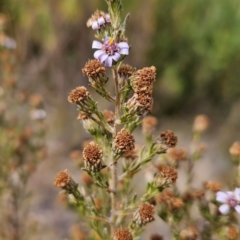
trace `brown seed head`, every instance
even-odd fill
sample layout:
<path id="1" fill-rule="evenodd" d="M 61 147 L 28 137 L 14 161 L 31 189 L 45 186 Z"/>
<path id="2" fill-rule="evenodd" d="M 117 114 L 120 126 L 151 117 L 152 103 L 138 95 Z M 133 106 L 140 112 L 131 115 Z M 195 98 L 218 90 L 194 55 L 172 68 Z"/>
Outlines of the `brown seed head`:
<path id="1" fill-rule="evenodd" d="M 160 175 L 159 180 L 162 181 L 166 182 L 167 184 L 171 184 L 175 183 L 178 177 L 178 174 L 176 169 L 167 165 L 161 165 L 161 164 L 156 167 L 158 168 Z"/>
<path id="2" fill-rule="evenodd" d="M 209 120 L 207 116 L 205 115 L 198 115 L 197 117 L 196 115 L 193 126 L 193 131 L 196 132 L 202 132 L 206 130 L 208 128 L 209 124 Z"/>
<path id="3" fill-rule="evenodd" d="M 210 181 L 206 183 L 205 187 L 209 190 L 214 192 L 218 192 L 217 191 L 221 190 L 222 186 L 221 183 L 214 181 Z"/>
<path id="4" fill-rule="evenodd" d="M 234 142 L 230 148 L 229 151 L 232 156 L 240 157 L 240 142 Z"/>
<path id="5" fill-rule="evenodd" d="M 66 169 L 62 171 L 61 171 L 56 175 L 54 183 L 55 186 L 63 188 L 67 186 L 70 182 L 71 181 L 71 177 L 70 174 L 69 174 L 67 169 Z"/>
<path id="6" fill-rule="evenodd" d="M 133 67 L 127 64 L 122 64 L 118 71 L 119 76 L 123 78 L 128 78 L 132 75 L 135 70 Z"/>
<path id="7" fill-rule="evenodd" d="M 133 238 L 130 232 L 129 231 L 129 230 L 122 228 L 118 228 L 120 229 L 116 229 L 114 234 L 114 238 L 112 239 L 117 240 L 133 240 Z"/>
<path id="8" fill-rule="evenodd" d="M 191 193 L 191 197 L 194 199 L 200 199 L 205 195 L 205 191 L 200 189 L 199 190 L 195 190 Z"/>
<path id="9" fill-rule="evenodd" d="M 113 112 L 109 110 L 104 110 L 103 113 L 103 115 L 107 122 L 111 124 L 112 123 L 113 123 L 115 119 L 115 115 L 114 112 Z"/>
<path id="10" fill-rule="evenodd" d="M 229 240 L 234 240 L 238 239 L 239 234 L 239 230 L 233 225 L 232 226 L 228 226 L 226 229 L 226 235 Z"/>
<path id="11" fill-rule="evenodd" d="M 134 142 L 135 144 L 135 140 L 132 134 L 127 131 L 127 130 L 123 128 L 118 132 L 116 137 L 114 141 L 115 143 L 115 148 L 119 151 L 124 153 L 130 151 L 134 149 L 135 147 Z"/>
<path id="12" fill-rule="evenodd" d="M 173 208 L 176 209 L 180 209 L 184 207 L 184 203 L 182 199 L 180 198 L 174 198 L 172 199 L 172 203 L 171 203 Z"/>
<path id="13" fill-rule="evenodd" d="M 153 134 L 154 131 L 157 124 L 158 123 L 157 118 L 156 118 L 152 116 L 147 116 L 143 119 L 142 123 L 142 127 L 143 131 L 144 134 L 149 135 Z"/>
<path id="14" fill-rule="evenodd" d="M 163 240 L 163 237 L 160 235 L 158 234 L 154 234 L 150 236 L 150 240 Z"/>
<path id="15" fill-rule="evenodd" d="M 177 142 L 177 136 L 175 136 L 174 132 L 170 130 L 167 130 L 163 132 L 160 135 L 160 140 L 163 145 L 166 146 L 167 150 L 169 148 L 172 148 L 176 146 Z"/>
<path id="16" fill-rule="evenodd" d="M 133 113 L 137 113 L 139 115 L 144 115 L 152 111 L 153 103 L 153 99 L 151 95 L 145 92 L 142 92 L 138 93 L 134 93 L 134 95 L 130 98 L 126 104 L 128 109 L 130 109 Z"/>
<path id="17" fill-rule="evenodd" d="M 156 69 L 153 65 L 152 67 L 146 67 L 135 72 L 133 74 L 131 78 L 131 82 L 134 92 L 138 93 L 140 92 L 144 92 L 150 94 L 152 93 L 153 85 L 154 80 L 155 82 L 156 76 Z"/>
<path id="18" fill-rule="evenodd" d="M 77 225 L 74 225 L 71 227 L 71 231 L 70 229 L 72 237 L 77 240 L 84 240 L 86 236 L 85 235 L 80 229 L 81 228 Z"/>
<path id="19" fill-rule="evenodd" d="M 175 195 L 173 191 L 169 189 L 164 189 L 160 194 L 156 196 L 156 201 L 159 203 L 163 202 L 169 204 L 171 204 L 172 199 L 176 196 Z"/>
<path id="20" fill-rule="evenodd" d="M 91 166 L 97 166 L 101 165 L 102 157 L 103 157 L 103 153 L 101 149 L 100 149 L 98 144 L 97 144 L 92 141 L 83 149 L 83 158 L 85 162 L 86 162 Z"/>
<path id="21" fill-rule="evenodd" d="M 176 161 L 178 161 L 185 160 L 187 156 L 187 154 L 185 150 L 181 148 L 177 148 L 176 147 L 168 149 L 167 153 L 170 158 Z"/>
<path id="22" fill-rule="evenodd" d="M 140 205 L 136 213 L 135 214 L 134 218 L 136 219 L 137 224 L 142 225 L 144 225 L 155 220 L 154 217 L 155 212 L 154 207 L 154 206 L 147 202 Z"/>
<path id="23" fill-rule="evenodd" d="M 42 104 L 43 100 L 42 96 L 39 94 L 32 94 L 31 96 L 30 94 L 29 100 L 29 104 L 30 102 L 31 106 L 36 107 Z"/>
<path id="24" fill-rule="evenodd" d="M 180 238 L 183 240 L 195 240 L 197 239 L 199 234 L 196 228 L 192 226 L 189 227 L 185 229 L 180 232 Z"/>
<path id="25" fill-rule="evenodd" d="M 88 120 L 90 117 L 90 115 L 83 112 L 79 112 L 77 119 L 78 120 Z"/>
<path id="26" fill-rule="evenodd" d="M 80 86 L 82 87 L 78 87 L 71 91 L 68 97 L 68 101 L 71 103 L 79 103 L 84 101 L 89 96 L 89 92 L 87 90 L 84 86 Z"/>
<path id="27" fill-rule="evenodd" d="M 101 77 L 100 78 L 105 76 L 106 72 L 106 68 L 103 66 L 99 60 L 93 59 L 95 60 L 90 60 L 86 63 L 84 68 L 82 69 L 82 73 L 88 77 L 93 79 L 97 78 Z"/>

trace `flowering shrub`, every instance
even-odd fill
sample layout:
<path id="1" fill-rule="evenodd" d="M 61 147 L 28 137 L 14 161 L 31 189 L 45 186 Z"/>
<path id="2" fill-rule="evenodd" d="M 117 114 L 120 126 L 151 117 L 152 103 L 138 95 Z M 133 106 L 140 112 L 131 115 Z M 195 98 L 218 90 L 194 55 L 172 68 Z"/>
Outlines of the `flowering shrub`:
<path id="1" fill-rule="evenodd" d="M 96 38 L 102 42 L 94 41 L 92 47 L 97 50 L 94 54 L 94 59 L 88 61 L 82 71 L 88 78 L 91 87 L 102 97 L 114 106 L 114 112 L 108 110 L 100 111 L 98 105 L 84 86 L 77 87 L 69 93 L 68 102 L 76 104 L 79 112 L 78 119 L 82 121 L 84 128 L 92 135 L 93 140 L 85 144 L 82 154 L 82 167 L 85 185 L 79 187 L 66 168 L 58 173 L 53 184 L 61 188 L 68 197 L 69 205 L 87 219 L 90 228 L 86 231 L 82 231 L 81 239 L 104 239 L 125 240 L 139 239 L 143 232 L 146 225 L 153 221 L 159 216 L 169 225 L 173 239 L 211 239 L 215 237 L 223 239 L 236 239 L 238 234 L 236 213 L 229 210 L 234 207 L 239 213 L 239 187 L 233 192 L 222 192 L 220 183 L 212 181 L 206 183 L 202 189 L 193 189 L 192 184 L 194 163 L 200 159 L 205 147 L 200 142 L 201 134 L 207 129 L 209 121 L 205 115 L 200 115 L 195 119 L 193 127 L 194 136 L 191 151 L 188 155 L 184 149 L 175 148 L 178 140 L 174 133 L 170 130 L 166 130 L 155 136 L 157 119 L 148 115 L 152 112 L 153 100 L 152 96 L 153 86 L 156 76 L 156 70 L 154 66 L 137 69 L 123 63 L 130 49 L 125 33 L 128 16 L 122 22 L 121 17 L 122 4 L 120 0 L 106 0 L 109 13 L 96 11 L 88 21 L 86 25 L 96 31 Z M 144 193 L 140 197 L 135 193 L 131 179 L 140 172 L 144 174 L 148 182 Z M 187 178 L 185 190 L 181 193 L 176 184 L 178 176 L 178 169 L 184 160 L 186 164 L 186 174 Z M 145 142 L 144 147 L 137 147 L 133 132 L 141 123 Z M 115 93 L 110 93 L 106 87 L 106 83 L 111 79 L 115 85 Z M 192 209 L 197 204 L 200 213 L 192 217 Z M 163 239 L 162 235 L 152 234 L 151 239 Z M 107 67 L 112 71 L 112 77 L 107 77 Z M 220 207 L 218 202 L 223 203 Z M 235 144 L 235 148 L 239 146 Z"/>

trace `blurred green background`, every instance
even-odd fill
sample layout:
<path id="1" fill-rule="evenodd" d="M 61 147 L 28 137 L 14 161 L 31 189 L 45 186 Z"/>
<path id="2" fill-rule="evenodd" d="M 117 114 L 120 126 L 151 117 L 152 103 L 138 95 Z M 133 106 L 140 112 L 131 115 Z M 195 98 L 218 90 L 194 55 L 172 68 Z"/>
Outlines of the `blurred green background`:
<path id="1" fill-rule="evenodd" d="M 124 13 L 130 12 L 131 16 L 127 31 L 132 50 L 126 61 L 136 67 L 155 65 L 158 70 L 158 80 L 155 86 L 155 114 L 174 114 L 185 111 L 189 112 L 217 110 L 225 112 L 231 111 L 232 104 L 239 100 L 240 92 L 239 76 L 240 72 L 240 2 L 236 0 L 182 0 L 178 1 L 172 0 L 152 0 L 148 1 L 138 0 L 128 1 L 123 1 Z M 66 90 L 87 80 L 80 74 L 86 60 L 92 58 L 91 42 L 94 35 L 93 31 L 86 28 L 86 21 L 96 8 L 106 10 L 106 5 L 104 1 L 96 0 L 51 0 L 47 1 L 37 0 L 27 0 L 23 1 L 11 0 L 1 0 L 0 5 L 1 12 L 6 14 L 9 19 L 8 33 L 17 39 L 21 73 L 26 78 L 25 83 L 31 88 L 40 87 L 42 92 L 49 98 L 57 97 L 57 101 L 65 102 Z"/>
<path id="2" fill-rule="evenodd" d="M 132 47 L 130 54 L 124 62 L 138 68 L 154 65 L 157 67 L 157 79 L 154 90 L 154 113 L 160 120 L 161 128 L 171 128 L 179 133 L 180 138 L 190 133 L 193 119 L 196 114 L 203 113 L 208 115 L 212 122 L 209 139 L 214 142 L 216 138 L 222 148 L 228 149 L 232 142 L 239 139 L 240 119 L 240 0 L 234 0 L 130 0 L 123 0 L 124 14 L 131 13 L 130 19 L 127 30 L 127 36 Z M 52 162 L 49 166 L 53 169 L 48 170 L 49 178 L 43 179 L 36 177 L 35 182 L 42 182 L 43 187 L 50 185 L 55 173 L 63 167 L 68 167 L 70 163 L 65 160 L 69 150 L 77 148 L 80 144 L 80 140 L 87 137 L 76 118 L 77 114 L 76 109 L 67 102 L 67 97 L 70 90 L 76 86 L 88 84 L 86 77 L 82 76 L 81 70 L 87 60 L 93 58 L 93 51 L 91 45 L 94 38 L 94 32 L 86 27 L 86 21 L 97 8 L 107 11 L 105 1 L 99 0 L 0 0 L 0 13 L 4 13 L 9 18 L 6 30 L 7 34 L 15 39 L 18 45 L 16 50 L 18 59 L 18 83 L 20 87 L 43 95 L 47 112 L 49 149 Z M 49 208 L 46 199 L 38 209 Z M 108 108 L 109 106 L 99 101 L 102 108 Z M 61 225 L 66 223 L 59 219 Z M 216 158 L 218 154 L 211 154 Z"/>

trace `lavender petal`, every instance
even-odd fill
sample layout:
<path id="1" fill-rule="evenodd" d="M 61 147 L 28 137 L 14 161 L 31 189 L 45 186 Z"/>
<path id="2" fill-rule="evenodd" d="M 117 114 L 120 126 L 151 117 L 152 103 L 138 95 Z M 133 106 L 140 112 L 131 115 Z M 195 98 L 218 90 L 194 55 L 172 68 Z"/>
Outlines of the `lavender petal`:
<path id="1" fill-rule="evenodd" d="M 92 44 L 92 48 L 95 49 L 101 49 L 103 44 L 101 42 L 94 40 Z"/>
<path id="2" fill-rule="evenodd" d="M 227 193 L 220 191 L 216 193 L 216 201 L 223 203 L 227 202 L 227 201 L 229 197 L 229 195 Z"/>
<path id="3" fill-rule="evenodd" d="M 112 65 L 112 58 L 110 55 L 105 61 L 105 66 L 107 67 L 111 67 Z"/>
<path id="4" fill-rule="evenodd" d="M 92 29 L 95 30 L 99 29 L 100 28 L 98 22 L 96 21 L 95 20 L 92 24 Z"/>
<path id="5" fill-rule="evenodd" d="M 107 23 L 111 22 L 110 17 L 109 13 L 108 15 L 107 13 L 105 18 L 106 22 L 109 22 Z"/>
<path id="6" fill-rule="evenodd" d="M 129 49 L 125 48 L 123 48 L 119 50 L 119 53 L 122 55 L 128 55 L 129 53 Z"/>
<path id="7" fill-rule="evenodd" d="M 115 54 L 114 52 L 114 55 L 112 57 L 113 60 L 117 62 L 121 56 L 120 54 L 116 52 Z"/>
<path id="8" fill-rule="evenodd" d="M 237 205 L 235 208 L 235 209 L 239 215 L 240 213 L 240 205 Z"/>
<path id="9" fill-rule="evenodd" d="M 101 55 L 99 59 L 102 64 L 108 57 L 108 54 L 104 53 L 105 54 Z"/>
<path id="10" fill-rule="evenodd" d="M 100 59 L 100 57 L 104 54 L 106 53 L 102 50 L 98 50 L 94 52 L 94 58 L 99 59 Z"/>
<path id="11" fill-rule="evenodd" d="M 219 211 L 223 214 L 227 214 L 230 210 L 230 206 L 226 204 L 224 204 L 219 207 Z"/>
<path id="12" fill-rule="evenodd" d="M 240 201 L 240 188 L 235 188 L 234 193 L 235 198 L 239 201 Z"/>
<path id="13" fill-rule="evenodd" d="M 102 17 L 100 17 L 100 19 L 99 17 L 97 21 L 100 26 L 104 24 L 105 22 L 104 18 Z"/>
<path id="14" fill-rule="evenodd" d="M 127 42 L 119 42 L 118 45 L 120 48 L 125 48 L 129 49 L 129 46 Z"/>

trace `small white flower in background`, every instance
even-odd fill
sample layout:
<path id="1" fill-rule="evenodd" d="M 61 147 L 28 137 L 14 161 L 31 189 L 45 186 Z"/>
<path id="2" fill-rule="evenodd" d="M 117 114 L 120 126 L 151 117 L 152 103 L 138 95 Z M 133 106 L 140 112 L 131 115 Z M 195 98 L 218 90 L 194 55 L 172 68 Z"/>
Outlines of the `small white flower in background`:
<path id="1" fill-rule="evenodd" d="M 30 113 L 30 115 L 31 119 L 36 120 L 41 120 L 45 118 L 46 116 L 47 115 L 45 110 L 41 109 L 34 109 L 36 110 L 32 110 Z"/>
<path id="2" fill-rule="evenodd" d="M 6 48 L 9 49 L 15 49 L 17 45 L 15 40 L 11 38 L 4 35 L 0 35 L 0 44 L 1 46 Z"/>
<path id="3" fill-rule="evenodd" d="M 228 214 L 232 207 L 233 208 L 240 214 L 240 188 L 235 188 L 234 192 L 230 191 L 225 192 L 221 191 L 218 191 L 216 194 L 216 201 L 217 201 L 223 204 L 219 207 L 219 211 L 223 214 Z"/>

